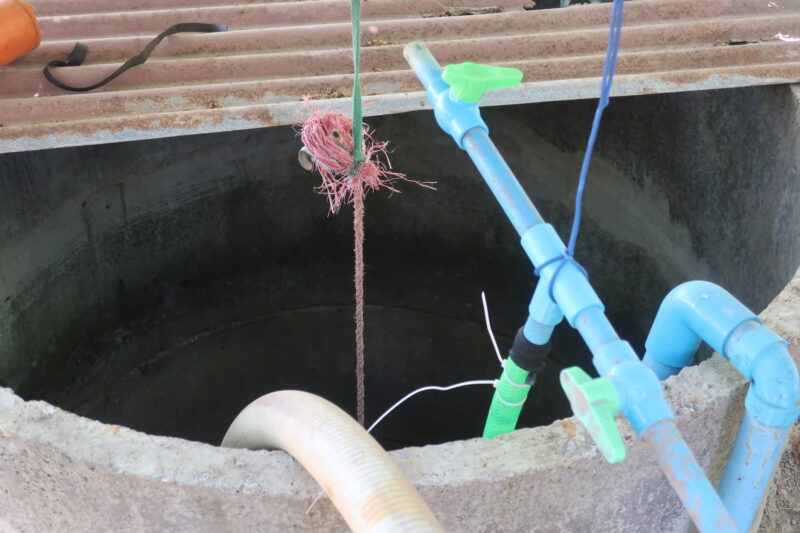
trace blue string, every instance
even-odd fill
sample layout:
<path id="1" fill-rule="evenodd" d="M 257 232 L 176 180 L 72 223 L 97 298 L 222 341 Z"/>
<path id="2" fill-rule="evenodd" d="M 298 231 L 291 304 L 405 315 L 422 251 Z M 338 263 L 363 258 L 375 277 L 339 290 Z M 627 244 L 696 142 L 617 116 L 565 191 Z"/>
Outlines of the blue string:
<path id="1" fill-rule="evenodd" d="M 552 276 L 549 288 L 549 293 L 551 300 L 555 301 L 553 297 L 553 287 L 557 276 L 568 262 L 574 264 L 588 278 L 586 271 L 574 258 L 574 251 L 579 232 L 581 221 L 583 196 L 590 162 L 602 118 L 603 112 L 608 105 L 616 65 L 621 33 L 623 17 L 623 0 L 614 0 L 612 8 L 606 54 L 601 84 L 600 97 L 593 121 L 592 126 L 580 172 L 575 202 L 575 211 L 568 246 L 562 257 L 553 258 L 538 267 L 539 272 L 546 266 L 556 261 L 562 262 Z"/>
<path id="2" fill-rule="evenodd" d="M 554 281 L 563 268 L 568 263 L 572 263 L 588 280 L 588 274 L 585 268 L 581 265 L 570 255 L 569 256 L 566 251 L 561 256 L 557 256 L 546 261 L 535 270 L 535 275 L 539 276 L 539 274 L 544 268 L 553 263 L 558 262 L 560 263 L 556 270 L 551 278 L 551 281 L 548 288 L 548 293 L 551 300 L 555 303 L 555 299 L 553 293 Z"/>

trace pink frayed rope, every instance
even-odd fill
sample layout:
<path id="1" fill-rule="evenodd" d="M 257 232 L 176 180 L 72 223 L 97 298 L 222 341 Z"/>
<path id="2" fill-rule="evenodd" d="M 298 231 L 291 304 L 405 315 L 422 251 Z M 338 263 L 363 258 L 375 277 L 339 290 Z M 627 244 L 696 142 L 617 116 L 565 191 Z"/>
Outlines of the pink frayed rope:
<path id="1" fill-rule="evenodd" d="M 301 127 L 300 134 L 303 144 L 314 159 L 318 170 L 322 178 L 322 184 L 314 190 L 327 196 L 331 213 L 337 213 L 343 204 L 353 203 L 356 194 L 365 195 L 367 191 L 376 191 L 383 188 L 393 193 L 399 193 L 394 184 L 399 181 L 407 181 L 427 188 L 434 189 L 431 183 L 409 180 L 403 173 L 393 172 L 387 151 L 389 141 L 377 141 L 372 137 L 372 133 L 368 126 L 363 125 L 363 148 L 365 159 L 359 166 L 355 174 L 351 176 L 354 164 L 353 156 L 352 123 L 350 118 L 338 113 L 322 113 L 313 110 L 310 117 Z"/>
<path id="2" fill-rule="evenodd" d="M 364 198 L 367 191 L 376 191 L 383 188 L 393 193 L 399 191 L 393 185 L 398 181 L 406 181 L 434 190 L 432 183 L 409 180 L 403 173 L 393 172 L 387 151 L 388 141 L 375 141 L 368 126 L 363 125 L 363 154 L 365 159 L 358 165 L 354 165 L 352 131 L 352 119 L 338 113 L 321 113 L 313 110 L 308 120 L 301 126 L 300 134 L 304 147 L 314 159 L 316 168 L 322 177 L 322 184 L 314 190 L 327 196 L 330 213 L 337 213 L 344 204 L 350 203 L 354 204 L 355 301 L 356 385 L 357 421 L 365 426 L 364 319 L 364 261 L 363 256 L 364 234 Z"/>

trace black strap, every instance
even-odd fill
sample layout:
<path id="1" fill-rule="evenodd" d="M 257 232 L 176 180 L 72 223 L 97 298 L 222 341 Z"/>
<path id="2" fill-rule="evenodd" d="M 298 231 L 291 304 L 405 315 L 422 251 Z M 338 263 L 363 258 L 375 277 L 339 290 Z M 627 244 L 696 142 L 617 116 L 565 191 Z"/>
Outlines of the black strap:
<path id="1" fill-rule="evenodd" d="M 84 87 L 75 87 L 67 85 L 55 78 L 49 70 L 54 67 L 80 66 L 85 60 L 88 53 L 88 46 L 80 41 L 76 44 L 67 61 L 55 60 L 49 62 L 44 69 L 44 75 L 50 82 L 60 88 L 71 91 L 82 92 L 94 90 L 110 82 L 129 69 L 145 63 L 156 46 L 166 37 L 177 33 L 188 32 L 195 32 L 206 33 L 227 31 L 227 25 L 222 25 L 199 23 L 179 23 L 168 28 L 149 42 L 141 52 L 124 63 L 113 73 L 104 79 L 92 85 Z"/>

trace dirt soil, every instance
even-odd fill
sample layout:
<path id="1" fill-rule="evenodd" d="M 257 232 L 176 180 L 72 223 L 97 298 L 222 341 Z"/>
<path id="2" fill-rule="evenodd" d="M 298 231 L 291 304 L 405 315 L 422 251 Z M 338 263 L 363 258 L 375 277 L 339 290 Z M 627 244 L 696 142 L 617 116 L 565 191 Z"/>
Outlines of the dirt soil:
<path id="1" fill-rule="evenodd" d="M 796 424 L 770 491 L 759 531 L 767 533 L 795 533 L 800 530 L 800 425 Z"/>
<path id="2" fill-rule="evenodd" d="M 797 533 L 800 529 L 800 423 L 796 423 L 791 434 L 778 469 L 769 491 L 764 513 L 758 533 Z M 774 302 L 762 315 L 765 321 L 790 343 L 790 350 L 796 363 L 800 366 L 800 271 L 798 271 L 787 290 L 778 297 L 779 301 Z"/>

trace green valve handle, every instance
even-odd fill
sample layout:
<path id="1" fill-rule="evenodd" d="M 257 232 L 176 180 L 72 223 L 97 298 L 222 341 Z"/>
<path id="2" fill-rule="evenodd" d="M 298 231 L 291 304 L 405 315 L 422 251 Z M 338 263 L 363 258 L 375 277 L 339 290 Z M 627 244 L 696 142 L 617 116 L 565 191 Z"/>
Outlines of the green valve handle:
<path id="1" fill-rule="evenodd" d="M 468 103 L 478 103 L 486 91 L 511 87 L 515 86 L 521 83 L 523 75 L 522 71 L 514 68 L 501 67 L 478 64 L 471 62 L 447 65 L 441 77 L 451 88 L 452 95 L 461 100 Z"/>
<path id="2" fill-rule="evenodd" d="M 560 377 L 561 385 L 568 398 L 574 414 L 589 433 L 600 451 L 609 463 L 618 463 L 624 461 L 626 454 L 623 442 L 614 419 L 616 413 L 619 409 L 620 401 L 616 387 L 610 379 L 601 377 L 593 379 L 579 367 L 572 367 L 562 370 Z"/>

